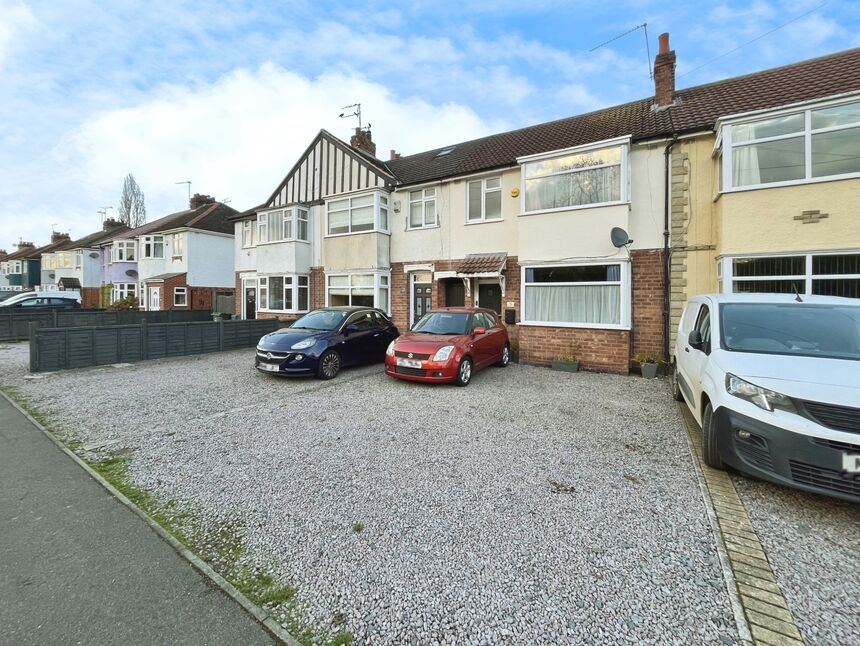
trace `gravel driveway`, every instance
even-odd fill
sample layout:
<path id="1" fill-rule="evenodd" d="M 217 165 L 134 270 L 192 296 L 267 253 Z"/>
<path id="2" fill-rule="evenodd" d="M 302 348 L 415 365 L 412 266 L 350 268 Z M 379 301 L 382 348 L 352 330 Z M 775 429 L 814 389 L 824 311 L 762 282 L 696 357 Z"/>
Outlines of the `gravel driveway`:
<path id="1" fill-rule="evenodd" d="M 469 388 L 435 387 L 392 381 L 377 366 L 344 372 L 333 382 L 277 379 L 256 373 L 248 351 L 54 374 L 24 381 L 25 345 L 0 350 L 0 383 L 14 386 L 44 413 L 52 429 L 90 444 L 133 449 L 132 476 L 161 498 L 188 502 L 213 517 L 239 515 L 245 520 L 250 551 L 260 563 L 274 562 L 286 581 L 296 586 L 309 622 L 326 627 L 339 612 L 359 643 L 387 644 L 420 643 L 651 643 L 655 644 L 736 643 L 737 637 L 723 579 L 678 412 L 663 382 L 588 373 L 570 374 L 517 365 L 478 373 Z"/>

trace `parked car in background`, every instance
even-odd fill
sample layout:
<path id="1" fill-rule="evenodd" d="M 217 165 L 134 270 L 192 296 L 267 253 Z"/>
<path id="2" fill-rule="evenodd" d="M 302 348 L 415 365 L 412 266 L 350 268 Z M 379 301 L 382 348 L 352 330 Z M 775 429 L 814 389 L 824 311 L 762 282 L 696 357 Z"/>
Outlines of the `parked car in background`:
<path id="1" fill-rule="evenodd" d="M 833 297 L 760 294 L 700 295 L 689 300 L 682 317 L 674 351 L 674 393 L 676 400 L 685 401 L 702 429 L 703 460 L 714 469 L 730 466 L 748 474 L 785 485 L 860 502 L 860 470 L 856 470 L 860 454 L 860 300 Z"/>
<path id="2" fill-rule="evenodd" d="M 18 293 L 0 302 L 0 311 L 6 312 L 14 310 L 29 311 L 38 311 L 64 309 L 77 309 L 81 307 L 81 298 L 79 293 L 68 291 L 28 291 Z"/>
<path id="3" fill-rule="evenodd" d="M 22 294 L 22 290 L 0 289 L 0 302 L 5 301 L 14 296 Z"/>
<path id="4" fill-rule="evenodd" d="M 487 309 L 458 307 L 440 309 L 426 313 L 413 327 L 410 331 L 390 344 L 385 357 L 385 372 L 392 377 L 414 381 L 433 382 L 453 382 L 460 386 L 468 386 L 474 373 L 490 365 L 507 366 L 510 360 L 510 347 L 506 328 L 499 321 L 494 311 Z"/>
<path id="5" fill-rule="evenodd" d="M 256 350 L 255 365 L 260 371 L 281 375 L 315 375 L 322 379 L 333 379 L 343 367 L 380 362 L 384 358 L 387 345 L 399 335 L 397 328 L 383 311 L 373 308 L 351 307 L 331 307 L 313 311 L 294 322 L 291 326 L 266 335 L 261 338 Z"/>

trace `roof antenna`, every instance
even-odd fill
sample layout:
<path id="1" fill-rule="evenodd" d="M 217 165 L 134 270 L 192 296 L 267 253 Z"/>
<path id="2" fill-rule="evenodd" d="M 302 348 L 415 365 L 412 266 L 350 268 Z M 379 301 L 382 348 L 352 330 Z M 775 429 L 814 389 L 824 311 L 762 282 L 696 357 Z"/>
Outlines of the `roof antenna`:
<path id="1" fill-rule="evenodd" d="M 641 29 L 644 31 L 644 35 L 646 48 L 646 53 L 648 62 L 649 76 L 653 81 L 653 73 L 650 52 L 650 46 L 647 29 L 647 22 L 642 23 L 595 46 L 590 49 L 589 53 L 601 48 L 629 34 Z"/>
<path id="2" fill-rule="evenodd" d="M 800 295 L 800 294 L 797 288 L 796 283 L 793 282 L 792 285 L 795 295 L 795 301 L 800 303 L 804 302 Z"/>
<path id="3" fill-rule="evenodd" d="M 359 103 L 348 105 L 343 107 L 342 110 L 354 109 L 353 111 L 348 113 L 346 112 L 342 112 L 338 115 L 340 119 L 341 118 L 347 118 L 356 117 L 358 118 L 359 128 L 360 130 L 362 127 L 361 112 L 361 104 Z"/>

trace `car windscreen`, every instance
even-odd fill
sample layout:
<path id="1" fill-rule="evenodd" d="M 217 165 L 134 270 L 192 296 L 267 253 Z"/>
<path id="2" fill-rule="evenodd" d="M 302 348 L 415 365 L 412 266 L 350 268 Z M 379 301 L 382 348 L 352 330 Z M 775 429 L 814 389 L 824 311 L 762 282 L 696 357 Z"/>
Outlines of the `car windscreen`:
<path id="1" fill-rule="evenodd" d="M 31 290 L 26 292 L 20 293 L 10 297 L 2 301 L 2 306 L 11 306 L 20 301 L 26 299 L 33 297 L 34 294 Z"/>
<path id="2" fill-rule="evenodd" d="M 332 310 L 317 310 L 308 314 L 294 322 L 290 327 L 326 331 L 335 330 L 349 313 L 348 311 Z"/>
<path id="3" fill-rule="evenodd" d="M 426 334 L 445 335 L 465 335 L 470 316 L 468 313 L 434 312 L 427 314 L 418 321 L 413 328 L 413 331 Z"/>
<path id="4" fill-rule="evenodd" d="M 793 303 L 789 304 L 773 303 L 727 303 L 720 306 L 720 335 L 722 348 L 730 351 L 839 359 L 860 360 L 860 305 L 826 305 Z"/>

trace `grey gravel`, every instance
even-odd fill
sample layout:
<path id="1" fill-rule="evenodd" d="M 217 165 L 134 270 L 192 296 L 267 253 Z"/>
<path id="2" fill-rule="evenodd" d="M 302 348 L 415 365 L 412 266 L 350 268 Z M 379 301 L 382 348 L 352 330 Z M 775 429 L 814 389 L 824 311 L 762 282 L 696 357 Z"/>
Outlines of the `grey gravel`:
<path id="1" fill-rule="evenodd" d="M 92 447 L 122 446 L 133 451 L 132 476 L 160 497 L 195 505 L 213 518 L 243 517 L 250 554 L 296 588 L 310 623 L 327 628 L 335 617 L 364 644 L 553 644 L 568 643 L 651 644 L 737 643 L 737 634 L 678 412 L 663 381 L 585 373 L 571 374 L 515 365 L 478 372 L 469 388 L 402 383 L 386 377 L 378 366 L 347 371 L 332 382 L 278 379 L 256 373 L 248 351 L 54 374 L 36 382 L 23 380 L 26 349 L 0 353 L 0 381 L 16 387 L 44 413 L 53 428 Z"/>
<path id="2" fill-rule="evenodd" d="M 860 505 L 800 491 L 737 475 L 733 481 L 769 558 L 781 588 L 796 621 L 808 644 L 860 644 Z"/>

